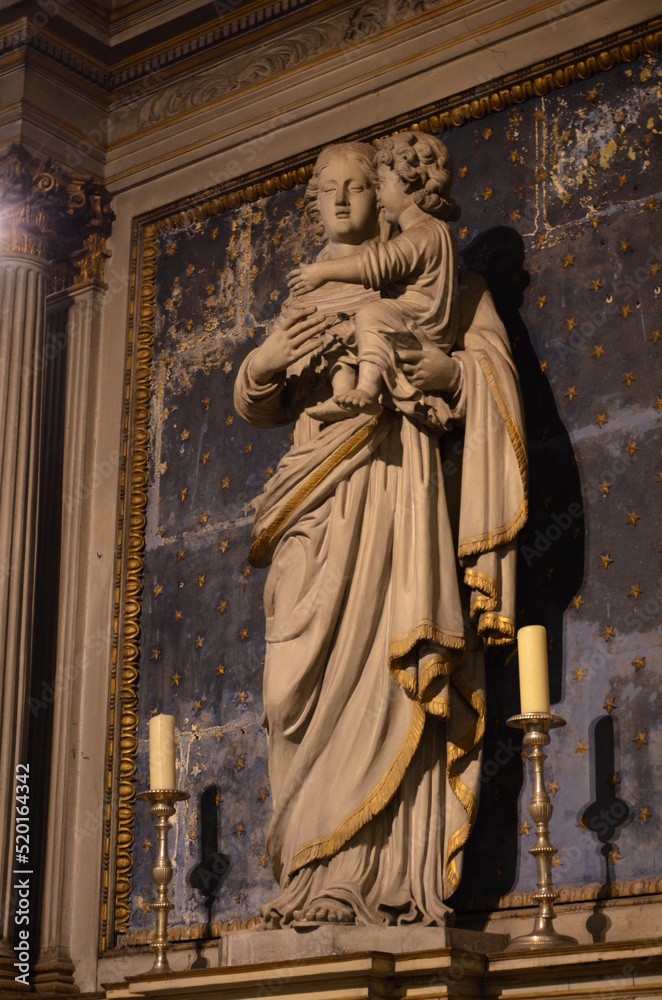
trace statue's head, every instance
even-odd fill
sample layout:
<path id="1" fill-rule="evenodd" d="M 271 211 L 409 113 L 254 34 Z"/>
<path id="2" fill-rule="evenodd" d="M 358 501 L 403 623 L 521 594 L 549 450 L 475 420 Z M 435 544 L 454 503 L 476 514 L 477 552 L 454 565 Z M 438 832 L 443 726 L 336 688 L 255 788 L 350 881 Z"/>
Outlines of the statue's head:
<path id="1" fill-rule="evenodd" d="M 460 216 L 460 209 L 450 195 L 452 180 L 452 160 L 446 145 L 435 137 L 425 133 L 406 131 L 380 140 L 377 146 L 376 167 L 377 171 L 393 170 L 405 191 L 419 207 L 428 214 L 447 221 L 455 221 Z"/>
<path id="2" fill-rule="evenodd" d="M 329 145 L 318 156 L 307 190 L 307 197 L 311 214 L 320 227 L 320 232 L 332 243 L 358 245 L 379 235 L 378 214 L 376 196 L 375 152 L 372 146 L 358 142 Z"/>

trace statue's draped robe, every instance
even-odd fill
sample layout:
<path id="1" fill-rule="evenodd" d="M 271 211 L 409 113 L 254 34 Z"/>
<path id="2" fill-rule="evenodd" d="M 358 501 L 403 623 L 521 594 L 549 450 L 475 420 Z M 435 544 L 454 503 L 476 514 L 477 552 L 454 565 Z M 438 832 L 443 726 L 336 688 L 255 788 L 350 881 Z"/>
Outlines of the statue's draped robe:
<path id="1" fill-rule="evenodd" d="M 282 894 L 262 911 L 267 925 L 290 923 L 296 910 L 315 909 L 316 901 L 330 899 L 351 905 L 358 923 L 444 922 L 445 900 L 459 884 L 463 849 L 475 818 L 485 717 L 483 646 L 514 639 L 515 537 L 526 518 L 526 460 L 519 388 L 505 331 L 481 280 L 465 274 L 457 351 L 463 374 L 461 388 L 450 403 L 457 424 L 465 429 L 442 435 L 387 407 L 378 415 L 358 415 L 323 427 L 303 410 L 332 392 L 328 377 L 314 358 L 265 386 L 254 381 L 250 354 L 240 369 L 235 388 L 235 409 L 248 422 L 265 428 L 295 420 L 293 445 L 257 501 L 251 561 L 270 568 L 265 587 L 266 641 L 264 700 L 274 812 L 266 846 Z"/>

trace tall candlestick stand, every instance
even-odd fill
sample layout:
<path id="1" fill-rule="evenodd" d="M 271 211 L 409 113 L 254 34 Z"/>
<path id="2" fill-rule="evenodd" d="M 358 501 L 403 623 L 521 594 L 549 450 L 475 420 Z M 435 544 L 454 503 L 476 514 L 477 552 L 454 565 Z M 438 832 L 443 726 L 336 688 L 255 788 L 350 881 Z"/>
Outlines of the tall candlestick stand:
<path id="1" fill-rule="evenodd" d="M 528 758 L 532 762 L 534 774 L 534 784 L 529 807 L 531 817 L 536 826 L 536 844 L 529 850 L 536 860 L 538 876 L 538 890 L 531 896 L 538 903 L 539 911 L 535 919 L 533 931 L 529 934 L 513 939 L 507 950 L 532 950 L 578 944 L 574 938 L 558 934 L 554 929 L 554 902 L 558 895 L 553 886 L 552 875 L 552 859 L 557 850 L 549 842 L 549 822 L 554 811 L 545 786 L 543 765 L 547 755 L 542 750 L 550 743 L 549 730 L 566 725 L 566 721 L 557 714 L 529 714 L 512 716 L 506 723 L 513 728 L 524 730 L 523 745 L 530 750 Z"/>
<path id="2" fill-rule="evenodd" d="M 175 812 L 175 803 L 190 798 L 189 793 L 173 789 L 159 789 L 137 794 L 137 798 L 149 802 L 151 815 L 155 818 L 155 826 L 157 837 L 157 856 L 152 875 L 157 887 L 158 900 L 150 906 L 156 913 L 156 927 L 154 941 L 151 947 L 156 953 L 155 961 L 148 975 L 167 973 L 171 971 L 167 958 L 167 928 L 169 911 L 175 907 L 168 899 L 168 887 L 173 875 L 173 870 L 168 849 L 168 834 L 170 827 L 170 820 Z"/>

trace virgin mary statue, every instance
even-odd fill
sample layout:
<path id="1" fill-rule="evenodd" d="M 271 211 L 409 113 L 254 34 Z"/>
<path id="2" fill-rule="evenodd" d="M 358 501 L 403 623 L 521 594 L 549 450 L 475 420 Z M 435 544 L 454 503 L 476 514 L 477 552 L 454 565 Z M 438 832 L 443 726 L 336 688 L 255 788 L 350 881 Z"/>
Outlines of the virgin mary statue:
<path id="1" fill-rule="evenodd" d="M 305 410 L 332 395 L 333 339 L 340 355 L 351 356 L 350 317 L 374 290 L 327 283 L 312 301 L 286 306 L 266 338 L 243 362 L 234 388 L 237 413 L 257 427 L 294 423 L 293 445 L 257 501 L 251 561 L 270 568 L 265 585 L 266 639 L 264 702 L 274 812 L 266 847 L 281 894 L 262 908 L 263 925 L 270 928 L 327 921 L 368 925 L 446 923 L 449 897 L 460 883 L 463 850 L 475 819 L 485 721 L 484 647 L 514 641 L 515 539 L 527 516 L 527 467 L 519 386 L 505 331 L 482 279 L 460 272 L 460 335 L 451 356 L 433 346 L 399 352 L 408 381 L 425 392 L 432 413 L 441 401 L 452 419 L 440 433 L 438 421 L 409 418 L 386 398 L 380 411 L 323 424 Z M 308 190 L 311 213 L 328 240 L 319 258 L 329 259 L 350 253 L 379 234 L 373 148 L 359 142 L 326 147 L 317 161 Z"/>

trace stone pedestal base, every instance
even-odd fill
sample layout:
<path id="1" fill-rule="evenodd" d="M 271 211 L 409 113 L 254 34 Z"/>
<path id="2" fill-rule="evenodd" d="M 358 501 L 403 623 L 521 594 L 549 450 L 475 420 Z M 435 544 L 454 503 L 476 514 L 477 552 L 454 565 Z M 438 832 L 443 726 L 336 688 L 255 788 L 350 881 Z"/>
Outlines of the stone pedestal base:
<path id="1" fill-rule="evenodd" d="M 221 943 L 222 967 L 179 971 L 163 977 L 144 975 L 105 988 L 107 1000 L 138 998 L 193 1000 L 263 1000 L 268 997 L 290 1000 L 471 1000 L 483 999 L 534 1000 L 562 996 L 578 1000 L 595 1000 L 600 997 L 622 1000 L 662 1000 L 662 938 L 632 943 L 583 945 L 536 952 L 503 953 L 504 937 L 450 929 L 406 928 L 371 929 L 330 927 L 302 933 L 293 931 L 235 932 Z"/>

